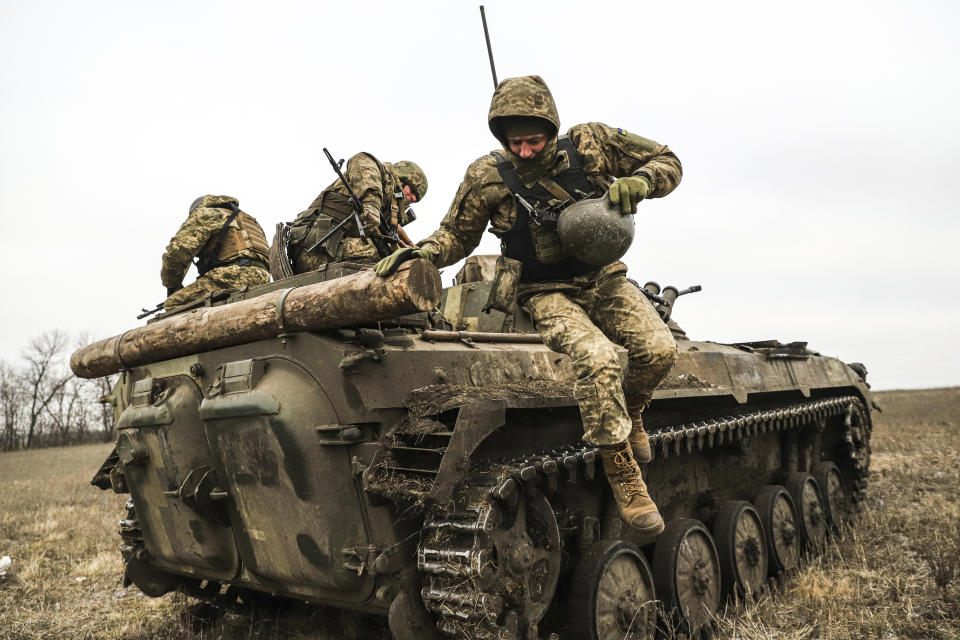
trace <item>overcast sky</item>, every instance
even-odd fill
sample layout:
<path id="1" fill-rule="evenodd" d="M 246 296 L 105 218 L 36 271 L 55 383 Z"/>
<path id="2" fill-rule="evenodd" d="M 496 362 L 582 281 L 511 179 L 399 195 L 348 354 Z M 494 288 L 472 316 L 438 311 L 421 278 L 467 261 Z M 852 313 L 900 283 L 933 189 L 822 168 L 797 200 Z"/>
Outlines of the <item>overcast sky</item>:
<path id="1" fill-rule="evenodd" d="M 488 0 L 486 8 L 499 77 L 540 74 L 554 91 L 563 129 L 597 120 L 667 144 L 683 161 L 684 179 L 673 195 L 639 205 L 637 239 L 625 258 L 633 278 L 705 289 L 678 302 L 674 316 L 694 339 L 807 341 L 816 351 L 867 364 L 875 389 L 960 385 L 960 268 L 957 260 L 960 159 L 960 3 L 948 1 L 662 2 L 524 2 Z M 431 187 L 408 234 L 420 240 L 437 227 L 469 162 L 498 146 L 485 125 L 492 86 L 477 2 L 135 2 L 0 1 L 0 207 L 4 233 L 0 264 L 3 305 L 0 359 L 15 360 L 30 338 L 53 327 L 105 337 L 136 326 L 139 309 L 163 301 L 159 258 L 194 198 L 207 193 L 234 195 L 272 237 L 274 224 L 294 218 L 334 177 L 320 150 L 325 145 L 339 158 L 365 149 L 385 161 L 412 159 L 426 169 Z M 496 253 L 499 244 L 489 235 L 477 252 Z"/>

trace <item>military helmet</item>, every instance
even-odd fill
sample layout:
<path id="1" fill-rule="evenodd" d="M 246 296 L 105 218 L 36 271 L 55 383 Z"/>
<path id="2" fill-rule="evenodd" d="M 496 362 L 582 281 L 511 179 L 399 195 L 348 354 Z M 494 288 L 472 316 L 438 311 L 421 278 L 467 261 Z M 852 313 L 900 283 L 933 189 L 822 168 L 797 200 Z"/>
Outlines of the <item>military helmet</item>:
<path id="1" fill-rule="evenodd" d="M 557 224 L 557 230 L 564 253 L 592 266 L 600 267 L 611 263 L 621 258 L 631 245 L 635 232 L 634 215 L 622 215 L 619 208 L 610 204 L 606 194 L 598 198 L 584 199 L 569 206 L 560 214 Z"/>
<path id="2" fill-rule="evenodd" d="M 392 164 L 394 169 L 401 180 L 403 184 L 409 185 L 417 197 L 418 202 L 422 200 L 427 191 L 428 184 L 426 176 L 420 167 L 415 162 L 403 160 Z"/>
<path id="3" fill-rule="evenodd" d="M 223 208 L 230 208 L 230 204 L 237 205 L 240 203 L 236 198 L 229 196 L 224 196 L 207 195 L 196 198 L 190 205 L 189 212 L 191 213 L 198 208 L 202 207 Z"/>

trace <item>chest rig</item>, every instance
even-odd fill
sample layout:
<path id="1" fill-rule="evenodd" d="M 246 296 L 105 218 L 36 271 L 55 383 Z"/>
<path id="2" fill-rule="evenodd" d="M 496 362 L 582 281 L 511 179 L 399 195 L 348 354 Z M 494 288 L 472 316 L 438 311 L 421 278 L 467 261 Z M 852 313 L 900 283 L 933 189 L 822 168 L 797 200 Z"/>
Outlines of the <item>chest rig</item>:
<path id="1" fill-rule="evenodd" d="M 589 197 L 593 189 L 583 169 L 581 158 L 572 140 L 567 136 L 561 136 L 558 140 L 558 149 L 566 152 L 569 166 L 551 179 L 539 181 L 528 187 L 523 184 L 513 163 L 498 152 L 491 152 L 497 162 L 497 170 L 506 187 L 514 195 L 516 218 L 510 229 L 500 235 L 502 255 L 522 262 L 520 282 L 538 282 L 570 279 L 597 269 L 572 257 L 564 257 L 555 262 L 544 263 L 538 255 L 531 231 L 531 225 L 539 224 L 532 220 L 529 212 L 517 196 L 522 198 L 535 208 L 546 207 L 550 201 L 566 200 L 567 204 Z"/>

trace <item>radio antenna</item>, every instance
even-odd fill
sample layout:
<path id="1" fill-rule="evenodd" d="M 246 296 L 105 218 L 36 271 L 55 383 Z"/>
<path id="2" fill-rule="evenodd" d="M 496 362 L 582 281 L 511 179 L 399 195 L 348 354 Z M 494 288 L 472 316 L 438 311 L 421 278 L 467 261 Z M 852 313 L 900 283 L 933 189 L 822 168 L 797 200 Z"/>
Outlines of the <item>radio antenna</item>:
<path id="1" fill-rule="evenodd" d="M 496 90 L 498 83 L 492 51 L 488 29 L 485 13 L 484 6 L 480 4 L 480 10 L 484 32 L 491 71 L 493 79 L 494 87 Z"/>

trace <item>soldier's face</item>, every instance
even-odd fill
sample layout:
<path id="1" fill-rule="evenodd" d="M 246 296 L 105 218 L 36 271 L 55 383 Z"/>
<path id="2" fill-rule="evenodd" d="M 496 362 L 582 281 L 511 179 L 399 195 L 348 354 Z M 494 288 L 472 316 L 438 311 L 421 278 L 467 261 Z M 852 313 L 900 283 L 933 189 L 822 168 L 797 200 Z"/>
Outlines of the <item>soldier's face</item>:
<path id="1" fill-rule="evenodd" d="M 402 188 L 402 191 L 407 202 L 408 203 L 415 203 L 417 200 L 417 196 L 413 191 L 410 186 L 405 184 Z"/>
<path id="2" fill-rule="evenodd" d="M 507 139 L 510 150 L 522 159 L 531 159 L 541 152 L 549 139 L 549 135 L 540 133 L 542 134 L 537 134 L 509 137 Z"/>

